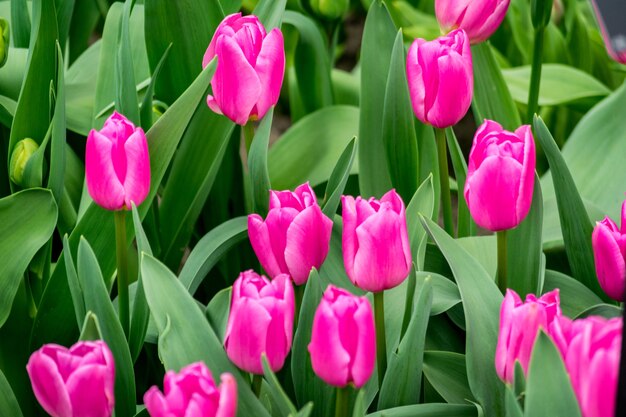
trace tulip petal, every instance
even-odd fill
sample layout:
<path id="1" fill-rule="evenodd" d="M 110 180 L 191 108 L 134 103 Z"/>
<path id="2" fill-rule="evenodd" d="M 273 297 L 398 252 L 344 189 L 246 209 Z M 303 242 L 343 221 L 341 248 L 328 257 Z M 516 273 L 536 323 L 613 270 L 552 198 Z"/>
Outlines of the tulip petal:
<path id="1" fill-rule="evenodd" d="M 421 39 L 416 39 L 412 44 L 408 52 L 407 61 L 407 75 L 412 107 L 417 118 L 424 123 L 429 123 L 426 119 L 425 105 L 426 97 L 425 72 L 420 61 L 420 48 L 423 43 Z"/>
<path id="2" fill-rule="evenodd" d="M 342 236 L 342 246 L 344 265 L 347 275 L 350 277 L 354 276 L 354 262 L 359 245 L 356 234 L 357 222 L 356 200 L 351 196 L 342 196 L 342 219 L 343 223 Z"/>
<path id="3" fill-rule="evenodd" d="M 208 95 L 207 98 L 207 104 L 210 109 L 217 114 L 222 115 L 223 115 L 223 113 L 214 97 L 212 95 Z"/>
<path id="4" fill-rule="evenodd" d="M 167 417 L 169 408 L 165 398 L 156 386 L 152 386 L 144 395 L 143 399 L 146 407 L 151 417 Z"/>
<path id="5" fill-rule="evenodd" d="M 529 211 L 531 206 L 534 188 L 535 172 L 536 161 L 535 144 L 530 125 L 523 125 L 515 131 L 516 136 L 524 139 L 523 156 L 521 179 L 516 207 L 518 222 L 525 218 Z"/>
<path id="6" fill-rule="evenodd" d="M 609 297 L 619 301 L 623 301 L 626 272 L 626 265 L 619 246 L 610 230 L 605 226 L 599 223 L 595 228 L 592 235 L 592 244 L 594 255 L 596 273 L 600 284 L 602 288 Z"/>
<path id="7" fill-rule="evenodd" d="M 263 118 L 269 108 L 276 104 L 279 98 L 283 82 L 285 69 L 285 59 L 284 42 L 282 33 L 279 29 L 274 28 L 263 41 L 262 47 L 257 59 L 255 70 L 258 75 L 261 86 L 261 93 L 257 105 L 258 118 Z"/>
<path id="8" fill-rule="evenodd" d="M 85 171 L 87 186 L 90 195 L 97 204 L 109 210 L 116 210 L 120 209 L 124 206 L 125 196 L 124 187 L 118 178 L 113 165 L 112 160 L 113 143 L 106 137 L 95 130 L 91 130 L 88 136 L 86 147 L 86 171 Z"/>
<path id="9" fill-rule="evenodd" d="M 230 373 L 225 373 L 221 375 L 221 383 L 219 389 L 220 393 L 219 406 L 215 417 L 233 417 L 236 415 L 237 407 L 237 387 L 235 378 Z"/>
<path id="10" fill-rule="evenodd" d="M 127 166 L 126 177 L 124 181 L 124 187 L 126 192 L 125 201 L 126 206 L 129 210 L 133 203 L 138 206 L 144 201 L 150 190 L 150 159 L 146 137 L 142 129 L 138 128 L 128 139 L 124 146 L 127 159 Z"/>
<path id="11" fill-rule="evenodd" d="M 81 367 L 72 374 L 67 382 L 67 391 L 69 392 L 72 405 L 73 416 L 90 417 L 110 417 L 111 415 L 114 403 L 114 397 L 113 386 L 107 386 L 106 382 L 108 378 L 108 369 L 103 365 L 87 365 Z"/>
<path id="12" fill-rule="evenodd" d="M 471 104 L 473 89 L 473 76 L 468 70 L 467 64 L 460 54 L 451 51 L 449 54 L 443 55 L 438 58 L 438 81 L 436 90 L 430 90 L 436 98 L 433 102 L 432 107 L 426 106 L 427 118 L 429 123 L 438 128 L 444 128 L 455 125 L 465 116 Z"/>
<path id="13" fill-rule="evenodd" d="M 248 216 L 248 236 L 253 249 L 262 266 L 271 277 L 274 277 L 282 273 L 281 266 L 273 251 L 270 235 L 267 224 L 263 221 L 262 217 L 256 214 L 252 214 Z M 285 273 L 287 269 L 285 268 Z"/>
<path id="14" fill-rule="evenodd" d="M 53 417 L 64 417 L 72 415 L 72 408 L 68 392 L 55 363 L 50 357 L 38 351 L 31 356 L 27 365 L 27 369 L 35 396 L 45 411 Z"/>
<path id="15" fill-rule="evenodd" d="M 368 381 L 374 370 L 376 359 L 376 340 L 374 318 L 372 309 L 367 299 L 362 298 L 358 308 L 354 315 L 354 320 L 358 327 L 358 340 L 356 353 L 353 359 L 351 373 L 356 388 L 360 388 Z"/>
<path id="16" fill-rule="evenodd" d="M 233 25 L 241 18 L 241 14 L 242 13 L 238 12 L 225 17 L 216 30 L 203 58 L 202 68 L 205 68 L 216 55 L 216 45 L 217 41 L 221 35 L 233 36 L 234 30 L 230 27 Z"/>

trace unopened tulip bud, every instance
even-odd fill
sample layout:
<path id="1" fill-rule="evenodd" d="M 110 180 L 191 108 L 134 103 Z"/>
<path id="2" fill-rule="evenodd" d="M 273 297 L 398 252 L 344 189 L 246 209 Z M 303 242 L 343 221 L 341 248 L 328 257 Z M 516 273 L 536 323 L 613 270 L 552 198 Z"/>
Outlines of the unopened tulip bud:
<path id="1" fill-rule="evenodd" d="M 624 301 L 624 294 L 626 282 L 626 201 L 622 204 L 621 225 L 621 230 L 611 218 L 607 217 L 603 220 L 597 223 L 592 235 L 592 245 L 594 253 L 595 266 L 596 272 L 600 285 L 607 295 L 613 299 L 619 301 Z"/>
<path id="2" fill-rule="evenodd" d="M 553 6 L 553 0 L 531 0 L 531 18 L 534 28 L 537 29 L 545 28 L 550 21 L 551 14 Z"/>
<path id="3" fill-rule="evenodd" d="M 35 152 L 39 149 L 39 145 L 31 138 L 27 138 L 20 141 L 16 144 L 11 156 L 10 163 L 10 178 L 16 185 L 25 186 L 23 179 L 24 172 L 29 160 Z"/>
<path id="4" fill-rule="evenodd" d="M 10 43 L 10 26 L 8 21 L 0 18 L 0 29 L 2 33 L 2 36 L 0 40 L 0 68 L 4 66 L 8 58 L 9 47 Z"/>

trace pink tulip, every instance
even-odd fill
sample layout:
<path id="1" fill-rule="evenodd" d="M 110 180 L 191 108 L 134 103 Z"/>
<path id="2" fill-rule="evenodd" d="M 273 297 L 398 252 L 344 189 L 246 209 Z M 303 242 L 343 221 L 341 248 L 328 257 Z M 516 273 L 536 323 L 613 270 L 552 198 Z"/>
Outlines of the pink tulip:
<path id="1" fill-rule="evenodd" d="M 513 382 L 515 363 L 519 361 L 525 373 L 527 373 L 533 347 L 539 331 L 541 328 L 550 335 L 554 324 L 561 315 L 559 295 L 558 288 L 538 298 L 532 294 L 527 295 L 526 301 L 522 302 L 518 294 L 515 291 L 508 289 L 501 307 L 500 316 L 500 327 L 498 341 L 496 349 L 496 371 L 502 380 L 509 383 Z"/>
<path id="2" fill-rule="evenodd" d="M 244 125 L 250 120 L 261 119 L 278 100 L 284 77 L 285 63 L 285 56 L 283 36 L 279 28 L 275 28 L 268 34 L 259 19 L 253 15 L 242 17 L 240 12 L 226 17 L 217 29 L 203 59 L 203 68 L 207 66 L 214 57 L 218 57 L 217 69 L 211 83 L 213 94 L 208 96 L 207 104 L 214 112 L 225 115 L 237 124 Z"/>
<path id="3" fill-rule="evenodd" d="M 306 282 L 312 268 L 319 269 L 327 256 L 333 224 L 331 220 L 323 214 L 317 202 L 315 194 L 311 187 L 306 183 L 296 188 L 295 192 L 285 191 L 270 191 L 270 197 L 269 212 L 265 221 L 258 214 L 253 214 L 248 217 L 248 233 L 251 244 L 262 266 L 272 278 L 284 273 L 291 276 L 297 286 Z"/>
<path id="4" fill-rule="evenodd" d="M 150 161 L 147 142 L 144 132 L 141 128 L 137 128 L 121 114 L 114 112 L 106 121 L 103 128 L 99 131 L 92 129 L 87 137 L 85 171 L 88 190 L 91 197 L 97 204 L 106 209 L 112 210 L 131 209 L 131 202 L 139 206 L 150 192 Z"/>
<path id="5" fill-rule="evenodd" d="M 357 297 L 345 290 L 329 285 L 324 294 L 314 316 L 311 341 L 308 347 L 314 372 L 328 384 L 338 387 L 344 387 L 351 383 L 357 388 L 363 387 L 373 373 L 376 359 L 376 339 L 374 319 L 371 306 L 366 297 Z"/>
<path id="6" fill-rule="evenodd" d="M 431 41 L 416 39 L 409 49 L 407 59 L 407 76 L 413 110 L 417 118 L 424 123 L 440 128 L 449 127 L 459 122 L 467 112 L 471 104 L 473 93 L 473 67 L 469 40 L 466 33 L 462 30 L 454 30 L 448 34 Z"/>
<path id="7" fill-rule="evenodd" d="M 408 234 L 404 204 L 401 197 L 392 189 L 379 200 L 373 198 L 366 200 L 360 197 L 342 196 L 343 214 L 343 230 L 342 241 L 345 269 L 350 280 L 358 287 L 367 291 L 378 292 L 395 287 L 402 283 L 409 274 L 412 263 L 412 257 Z"/>
<path id="8" fill-rule="evenodd" d="M 104 341 L 80 341 L 69 349 L 55 344 L 47 344 L 32 354 L 27 365 L 27 369 L 35 396 L 45 411 L 53 417 L 109 417 L 113 414 L 114 402 L 114 390 L 115 368 L 113 356 Z"/>
<path id="9" fill-rule="evenodd" d="M 621 229 L 608 217 L 597 223 L 592 235 L 592 243 L 594 254 L 596 272 L 600 285 L 608 296 L 618 301 L 624 301 L 624 296 L 626 276 L 626 200 L 622 206 L 622 212 Z"/>
<path id="10" fill-rule="evenodd" d="M 476 133 L 470 153 L 468 170 L 464 193 L 471 214 L 477 225 L 492 231 L 500 231 L 513 228 L 520 224 L 529 212 L 533 196 L 536 158 L 535 153 L 535 145 L 530 126 L 525 125 L 512 132 L 505 131 L 500 124 L 487 119 Z"/>
<path id="11" fill-rule="evenodd" d="M 435 0 L 435 12 L 439 23 L 443 30 L 447 32 L 454 29 L 461 29 L 465 30 L 472 44 L 480 43 L 488 39 L 498 28 L 502 22 L 505 16 L 509 6 L 510 0 Z"/>
<path id="12" fill-rule="evenodd" d="M 291 348 L 293 333 L 293 323 L 295 311 L 295 302 L 293 288 L 289 278 L 286 274 L 279 275 L 270 282 L 267 278 L 250 270 L 242 273 L 233 285 L 231 306 L 224 343 L 227 354 L 231 361 L 240 368 L 248 372 L 256 374 L 263 374 L 262 359 L 262 353 L 266 354 L 271 369 L 275 372 L 281 369 Z"/>
<path id="13" fill-rule="evenodd" d="M 144 402 L 151 417 L 235 417 L 237 408 L 237 387 L 235 378 L 229 373 L 221 374 L 221 385 L 217 388 L 209 370 L 203 362 L 198 362 L 184 367 L 179 373 L 169 370 L 164 377 L 164 394 L 155 386 L 151 387 L 144 395 Z"/>

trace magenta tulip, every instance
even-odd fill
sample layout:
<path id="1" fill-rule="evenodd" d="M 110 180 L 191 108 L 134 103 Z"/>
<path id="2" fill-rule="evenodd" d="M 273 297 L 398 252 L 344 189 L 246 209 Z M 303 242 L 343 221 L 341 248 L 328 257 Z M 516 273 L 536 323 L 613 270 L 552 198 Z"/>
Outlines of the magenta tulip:
<path id="1" fill-rule="evenodd" d="M 233 285 L 231 306 L 224 343 L 227 354 L 231 361 L 240 368 L 248 372 L 256 374 L 263 374 L 262 359 L 262 353 L 266 354 L 271 369 L 276 372 L 281 369 L 291 348 L 293 333 L 293 325 L 295 310 L 295 302 L 293 288 L 289 277 L 285 274 L 278 275 L 271 281 L 253 271 L 242 272 Z"/>
<path id="2" fill-rule="evenodd" d="M 141 128 L 137 128 L 121 114 L 114 112 L 106 121 L 103 128 L 99 131 L 92 129 L 87 137 L 85 172 L 88 191 L 93 200 L 99 205 L 108 210 L 131 209 L 131 202 L 139 206 L 150 192 L 150 161 L 147 142 L 144 132 Z"/>
<path id="3" fill-rule="evenodd" d="M 427 41 L 423 39 L 416 39 L 409 49 L 407 59 L 407 74 L 411 100 L 415 115 L 420 121 L 438 128 L 444 128 L 452 126 L 459 122 L 467 112 L 471 104 L 473 93 L 473 67 L 469 40 L 466 33 L 462 30 L 454 30 L 448 34 L 432 41 Z"/>
<path id="4" fill-rule="evenodd" d="M 395 287 L 403 282 L 408 275 L 412 264 L 412 257 L 408 234 L 404 204 L 401 197 L 392 189 L 379 200 L 373 198 L 366 200 L 360 197 L 342 196 L 343 214 L 343 228 L 342 243 L 345 269 L 350 280 L 358 287 L 367 291 L 378 292 Z"/>
<path id="5" fill-rule="evenodd" d="M 371 306 L 366 297 L 357 297 L 345 290 L 329 285 L 324 294 L 314 316 L 311 341 L 308 347 L 314 372 L 326 383 L 336 387 L 344 387 L 351 383 L 357 388 L 362 387 L 368 380 L 373 372 L 376 360 L 376 337 L 374 319 Z"/>
<path id="6" fill-rule="evenodd" d="M 312 268 L 319 269 L 327 256 L 333 224 L 331 220 L 323 214 L 317 202 L 315 194 L 307 182 L 299 186 L 294 192 L 286 191 L 270 191 L 270 197 L 269 212 L 265 221 L 258 214 L 253 214 L 248 217 L 248 233 L 251 244 L 262 266 L 272 278 L 284 273 L 291 276 L 296 285 L 301 285 L 306 282 Z"/>
<path id="7" fill-rule="evenodd" d="M 561 315 L 559 296 L 559 289 L 554 290 L 545 294 L 539 298 L 532 294 L 527 295 L 526 301 L 522 302 L 518 294 L 515 291 L 508 289 L 501 307 L 500 316 L 500 326 L 495 361 L 497 373 L 502 380 L 509 383 L 513 382 L 515 365 L 518 360 L 526 374 L 527 373 L 533 347 L 540 328 L 550 335 L 554 323 Z"/>
<path id="8" fill-rule="evenodd" d="M 626 201 L 622 204 L 621 225 L 621 229 L 608 217 L 597 223 L 592 235 L 592 243 L 594 254 L 596 272 L 600 285 L 608 296 L 618 301 L 624 301 L 626 274 Z"/>
<path id="9" fill-rule="evenodd" d="M 235 378 L 229 373 L 221 374 L 221 386 L 217 387 L 209 370 L 203 362 L 198 362 L 184 367 L 179 373 L 169 370 L 164 377 L 164 388 L 163 393 L 155 386 L 151 387 L 144 395 L 144 403 L 151 417 L 235 417 L 237 408 L 237 387 Z"/>
<path id="10" fill-rule="evenodd" d="M 435 12 L 438 21 L 443 30 L 447 32 L 454 29 L 463 29 L 467 34 L 472 44 L 483 42 L 489 38 L 498 28 L 502 22 L 505 16 L 509 6 L 510 0 L 435 0 Z"/>
<path id="11" fill-rule="evenodd" d="M 526 125 L 520 127 L 514 132 L 505 131 L 500 124 L 487 119 L 476 133 L 470 153 L 467 180 L 465 184 L 464 195 L 474 221 L 480 226 L 492 231 L 500 231 L 513 228 L 520 224 L 529 212 L 533 197 L 536 159 L 535 152 L 535 145 L 530 126 Z"/>
<path id="12" fill-rule="evenodd" d="M 256 16 L 242 16 L 240 12 L 226 17 L 218 27 L 203 58 L 203 68 L 207 66 L 214 57 L 218 57 L 217 69 L 211 83 L 213 94 L 208 96 L 207 104 L 215 112 L 226 116 L 237 124 L 244 125 L 250 120 L 261 119 L 278 100 L 283 81 L 285 68 L 285 56 L 283 35 L 279 28 L 275 28 L 267 35 L 265 28 Z"/>
<path id="13" fill-rule="evenodd" d="M 27 365 L 27 369 L 35 396 L 45 411 L 53 417 L 109 417 L 113 414 L 114 402 L 114 390 L 115 368 L 113 356 L 106 344 L 102 341 L 80 342 L 73 345 L 70 349 L 54 344 L 47 344 L 32 354 Z"/>

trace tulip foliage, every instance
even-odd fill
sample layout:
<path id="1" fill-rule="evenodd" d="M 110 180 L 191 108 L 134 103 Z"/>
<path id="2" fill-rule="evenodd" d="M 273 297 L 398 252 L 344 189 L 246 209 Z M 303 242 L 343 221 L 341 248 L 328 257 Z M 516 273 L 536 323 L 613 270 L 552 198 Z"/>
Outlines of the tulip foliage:
<path id="1" fill-rule="evenodd" d="M 626 380 L 620 380 L 626 272 L 626 154 L 625 73 L 613 23 L 588 1 L 553 0 L 0 0 L 0 189 L 0 416 L 23 417 L 328 417 L 472 416 L 501 417 L 604 417 L 626 415 Z"/>

